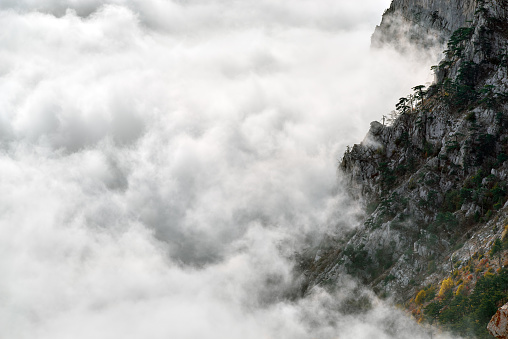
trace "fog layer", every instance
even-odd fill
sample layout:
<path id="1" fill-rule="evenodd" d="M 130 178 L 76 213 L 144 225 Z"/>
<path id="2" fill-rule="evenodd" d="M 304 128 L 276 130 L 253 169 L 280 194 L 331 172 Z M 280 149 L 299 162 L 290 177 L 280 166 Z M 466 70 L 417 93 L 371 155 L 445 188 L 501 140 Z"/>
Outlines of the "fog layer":
<path id="1" fill-rule="evenodd" d="M 303 299 L 287 301 L 287 292 L 294 284 L 290 255 L 318 241 L 326 233 L 339 233 L 356 226 L 359 208 L 347 198 L 337 180 L 336 165 L 346 145 L 362 140 L 371 120 L 380 119 L 412 86 L 429 81 L 430 60 L 388 51 L 370 51 L 370 35 L 390 1 L 369 0 L 360 4 L 345 0 L 213 1 L 112 0 L 0 1 L 0 215 L 0 338 L 405 338 L 418 336 L 418 327 L 346 278 L 332 294 L 318 289 Z M 371 297 L 374 306 L 363 313 L 347 316 L 340 304 L 361 294 Z"/>

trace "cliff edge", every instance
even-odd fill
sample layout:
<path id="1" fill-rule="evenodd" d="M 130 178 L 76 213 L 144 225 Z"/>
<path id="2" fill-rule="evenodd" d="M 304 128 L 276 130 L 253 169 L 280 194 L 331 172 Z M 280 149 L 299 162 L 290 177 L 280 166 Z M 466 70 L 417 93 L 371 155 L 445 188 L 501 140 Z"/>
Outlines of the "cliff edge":
<path id="1" fill-rule="evenodd" d="M 498 303 L 508 301 L 508 274 L 506 270 L 508 242 L 508 146 L 508 0 L 473 1 L 443 0 L 394 0 L 373 37 L 373 45 L 391 43 L 410 33 L 409 40 L 420 48 L 425 48 L 427 44 L 446 39 L 445 58 L 435 67 L 436 81 L 428 88 L 415 85 L 413 93 L 399 100 L 396 106 L 396 116 L 390 125 L 373 122 L 364 142 L 355 145 L 345 153 L 339 168 L 347 179 L 352 195 L 363 202 L 366 210 L 364 225 L 334 246 L 322 246 L 319 257 L 303 264 L 307 282 L 307 291 L 316 285 L 333 285 L 342 274 L 349 274 L 369 285 L 381 296 L 390 297 L 407 306 L 418 319 L 446 322 L 445 313 L 456 298 L 473 298 L 478 305 L 483 305 L 483 296 L 474 291 L 477 284 L 501 284 L 500 291 L 489 307 L 495 310 Z M 486 334 L 486 321 L 483 327 L 457 327 L 459 334 L 474 333 L 478 338 Z M 467 308 L 463 306 L 462 317 L 478 315 L 477 324 L 492 316 L 488 310 L 481 314 Z M 393 22 L 402 22 L 406 24 L 395 26 Z"/>
<path id="2" fill-rule="evenodd" d="M 400 49 L 404 49 L 411 45 L 417 48 L 424 48 L 436 45 L 442 46 L 453 32 L 459 28 L 467 25 L 467 22 L 473 20 L 477 4 L 477 0 L 394 0 L 383 15 L 381 24 L 377 26 L 372 37 L 372 47 L 379 47 L 391 45 Z"/>

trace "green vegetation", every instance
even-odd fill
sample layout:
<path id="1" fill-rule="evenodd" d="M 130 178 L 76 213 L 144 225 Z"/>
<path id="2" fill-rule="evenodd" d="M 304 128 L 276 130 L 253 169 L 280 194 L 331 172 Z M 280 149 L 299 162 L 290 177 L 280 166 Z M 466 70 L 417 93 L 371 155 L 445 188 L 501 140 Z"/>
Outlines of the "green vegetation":
<path id="1" fill-rule="evenodd" d="M 442 98 L 448 105 L 460 111 L 464 110 L 467 108 L 478 99 L 479 95 L 475 88 L 478 81 L 479 74 L 481 74 L 481 69 L 479 65 L 469 61 L 462 61 L 459 67 L 458 74 L 455 80 L 447 78 L 441 83 L 436 85 L 444 90 L 444 95 Z M 468 121 L 474 122 L 472 121 L 468 119 Z"/>
<path id="2" fill-rule="evenodd" d="M 424 102 L 424 97 L 426 93 L 423 89 L 426 87 L 423 85 L 419 85 L 412 88 L 415 92 L 414 97 L 417 99 L 421 100 L 421 101 L 422 107 Z"/>
<path id="3" fill-rule="evenodd" d="M 444 229 L 448 231 L 454 230 L 458 225 L 458 221 L 455 215 L 449 212 L 439 212 L 436 217 L 436 219 L 431 225 L 428 230 L 437 230 Z"/>
<path id="4" fill-rule="evenodd" d="M 365 195 L 374 202 L 367 207 L 370 216 L 364 224 L 369 231 L 381 227 L 401 236 L 402 242 L 410 246 L 402 247 L 399 242 L 395 254 L 389 246 L 348 248 L 344 253 L 343 263 L 349 272 L 371 283 L 382 282 L 386 285 L 396 278 L 387 271 L 398 260 L 404 260 L 411 265 L 417 260 L 426 260 L 424 267 L 420 265 L 409 278 L 415 286 L 421 275 L 444 274 L 440 263 L 454 251 L 464 246 L 466 239 L 476 232 L 475 224 L 501 217 L 498 213 L 508 200 L 508 184 L 500 168 L 508 159 L 508 115 L 504 112 L 508 97 L 494 81 L 486 81 L 497 67 L 508 67 L 508 51 L 495 52 L 491 43 L 493 34 L 500 33 L 493 28 L 492 18 L 486 18 L 489 24 L 484 27 L 463 27 L 454 32 L 448 42 L 447 58 L 437 66 L 433 66 L 438 82 L 425 90 L 423 85 L 413 87 L 413 93 L 398 100 L 392 122 L 379 139 L 381 147 L 376 151 L 365 152 L 369 166 L 377 166 L 377 172 L 370 172 L 369 185 Z M 475 254 L 477 260 L 483 263 L 479 266 L 472 265 L 470 261 L 450 260 L 449 265 L 453 273 L 439 285 L 426 287 L 418 292 L 414 301 L 423 318 L 435 320 L 449 329 L 467 337 L 484 337 L 487 317 L 500 303 L 507 300 L 508 273 L 504 269 L 495 273 L 488 260 L 500 262 L 503 249 L 508 249 L 508 225 L 502 237 L 494 242 L 490 252 Z M 410 245 L 417 241 L 424 250 L 415 255 Z M 481 58 L 469 58 L 470 50 Z M 480 11 L 484 16 L 489 13 L 480 5 Z M 418 211 L 409 217 L 408 211 Z M 459 276 L 466 271 L 469 277 Z M 445 135 L 444 146 L 440 138 Z M 471 41 L 474 32 L 476 41 Z"/>
<path id="5" fill-rule="evenodd" d="M 491 338 L 486 329 L 488 323 L 499 307 L 508 302 L 508 268 L 502 268 L 500 260 L 499 267 L 496 272 L 492 262 L 480 252 L 476 252 L 469 260 L 462 262 L 455 257 L 450 260 L 453 267 L 452 273 L 437 286 L 428 285 L 416 294 L 411 307 L 413 315 L 420 319 L 437 325 L 465 338 L 473 338 L 484 339 Z M 500 258 L 504 247 L 503 243 L 504 237 L 508 237 L 508 225 L 506 225 L 501 238 L 497 238 L 493 243 L 489 252 L 491 258 Z M 436 295 L 436 289 L 440 290 Z"/>
<path id="6" fill-rule="evenodd" d="M 474 31 L 474 27 L 461 27 L 454 32 L 450 38 L 448 42 L 448 49 L 444 53 L 458 57 L 462 56 L 462 52 L 464 47 L 462 42 L 469 39 L 472 35 Z"/>
<path id="7" fill-rule="evenodd" d="M 348 273 L 365 278 L 365 274 L 371 277 L 378 276 L 393 265 L 393 251 L 394 243 L 390 243 L 389 245 L 378 248 L 371 257 L 363 244 L 358 249 L 351 246 L 346 247 L 343 253 L 347 259 L 344 263 Z M 388 280 L 384 279 L 386 283 Z"/>
<path id="8" fill-rule="evenodd" d="M 462 205 L 464 201 L 463 197 L 462 199 L 461 191 L 457 190 L 450 190 L 446 193 L 445 194 L 444 201 L 442 205 L 442 211 L 445 212 L 452 212 L 452 213 L 458 210 Z"/>
<path id="9" fill-rule="evenodd" d="M 464 337 L 491 338 L 486 329 L 487 324 L 500 306 L 508 301 L 508 269 L 502 269 L 496 274 L 487 272 L 484 276 L 480 277 L 477 282 L 472 293 L 468 294 L 468 287 L 461 283 L 456 289 L 455 293 L 452 292 L 455 284 L 451 277 L 443 281 L 438 296 L 428 304 L 424 306 L 423 311 L 424 318 L 428 321 L 432 321 L 436 320 L 444 327 Z M 415 298 L 415 303 L 420 305 L 426 300 L 425 296 L 427 292 L 423 290 Z"/>
<path id="10" fill-rule="evenodd" d="M 484 133 L 486 134 L 479 134 L 476 143 L 478 146 L 476 153 L 476 165 L 479 166 L 483 164 L 485 158 L 494 155 L 496 142 L 496 137 L 493 135 Z"/>
<path id="11" fill-rule="evenodd" d="M 344 255 L 350 260 L 346 263 L 346 267 L 349 272 L 354 274 L 365 269 L 368 266 L 372 266 L 372 261 L 369 256 L 367 251 L 365 250 L 363 245 L 361 248 L 356 249 L 351 246 L 349 246 L 344 249 Z"/>
<path id="12" fill-rule="evenodd" d="M 396 108 L 401 115 L 409 113 L 411 107 L 408 105 L 409 101 L 407 98 L 403 97 L 401 98 L 400 98 L 398 103 L 396 104 Z"/>
<path id="13" fill-rule="evenodd" d="M 387 162 L 381 162 L 379 165 L 379 170 L 381 174 L 381 181 L 382 189 L 386 190 L 387 189 L 392 188 L 392 187 L 395 182 L 397 178 L 395 175 L 393 170 L 389 167 Z"/>
<path id="14" fill-rule="evenodd" d="M 507 224 L 504 228 L 501 238 L 502 243 L 503 245 L 503 249 L 508 249 L 508 226 Z"/>
<path id="15" fill-rule="evenodd" d="M 496 257 L 497 257 L 499 261 L 499 265 L 501 268 L 501 256 L 503 248 L 503 244 L 501 240 L 502 239 L 497 238 L 494 242 L 491 249 L 489 253 L 491 257 L 495 258 Z"/>
<path id="16" fill-rule="evenodd" d="M 451 230 L 457 225 L 453 219 L 452 214 L 461 208 L 464 203 L 469 203 L 474 202 L 480 209 L 475 220 L 476 222 L 487 221 L 491 218 L 493 214 L 503 206 L 508 199 L 508 183 L 492 175 L 487 175 L 488 172 L 480 169 L 473 175 L 467 178 L 460 189 L 451 189 L 444 194 L 443 202 L 436 216 L 436 220 L 431 226 L 431 230 L 436 232 L 444 226 L 446 230 Z M 506 156 L 502 152 L 498 157 L 497 161 L 494 165 L 499 164 L 506 161 Z M 488 154 L 486 150 L 483 155 Z M 429 203 L 427 198 L 426 204 Z"/>

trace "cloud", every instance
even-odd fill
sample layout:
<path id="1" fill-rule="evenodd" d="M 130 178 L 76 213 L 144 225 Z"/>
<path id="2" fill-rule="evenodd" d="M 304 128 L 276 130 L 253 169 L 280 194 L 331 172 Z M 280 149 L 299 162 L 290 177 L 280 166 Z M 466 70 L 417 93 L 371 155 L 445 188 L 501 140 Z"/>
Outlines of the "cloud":
<path id="1" fill-rule="evenodd" d="M 169 30 L 173 33 L 178 32 L 193 32 L 205 30 L 228 29 L 235 29 L 248 27 L 307 26 L 318 27 L 333 30 L 340 29 L 349 30 L 362 25 L 380 20 L 379 14 L 387 5 L 389 1 L 381 1 L 369 0 L 362 9 L 345 0 L 336 1 L 330 0 L 323 0 L 317 3 L 307 0 L 250 1 L 220 0 L 204 1 L 200 0 L 182 1 L 154 0 L 146 1 L 134 0 L 51 0 L 42 2 L 31 0 L 25 0 L 15 1 L 5 0 L 0 3 L 0 8 L 24 13 L 34 11 L 52 14 L 59 17 L 65 15 L 69 9 L 81 17 L 93 16 L 108 6 L 116 6 L 130 9 L 139 17 L 142 23 L 153 28 Z"/>
<path id="2" fill-rule="evenodd" d="M 382 327 L 386 305 L 369 295 L 375 307 L 359 315 L 346 315 L 340 304 L 359 289 L 347 281 L 333 294 L 316 290 L 311 296 L 295 301 L 287 296 L 295 289 L 290 254 L 318 241 L 324 234 L 354 228 L 360 209 L 350 201 L 337 181 L 336 164 L 346 145 L 361 140 L 371 121 L 390 111 L 398 96 L 429 76 L 428 61 L 369 48 L 369 37 L 386 2 L 371 1 L 360 8 L 349 1 L 78 1 L 38 1 L 0 2 L 0 45 L 0 205 L 0 336 L 12 338 L 140 338 L 239 338 L 297 338 L 376 337 L 397 338 L 414 332 L 416 327 L 399 316 L 393 319 L 401 334 L 391 334 Z"/>

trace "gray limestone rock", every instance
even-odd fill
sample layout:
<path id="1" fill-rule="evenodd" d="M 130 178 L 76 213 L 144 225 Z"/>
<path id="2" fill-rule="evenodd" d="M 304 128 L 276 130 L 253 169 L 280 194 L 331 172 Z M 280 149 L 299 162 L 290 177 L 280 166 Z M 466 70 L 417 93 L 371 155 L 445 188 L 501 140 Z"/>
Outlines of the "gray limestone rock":
<path id="1" fill-rule="evenodd" d="M 472 20 L 476 9 L 477 0 L 393 0 L 388 10 L 384 13 L 381 24 L 377 26 L 372 37 L 372 43 L 373 47 L 381 47 L 387 45 L 392 45 L 400 49 L 405 49 L 411 45 L 417 45 L 425 47 L 429 47 L 437 45 L 443 45 L 455 30 L 466 25 L 468 21 Z"/>

